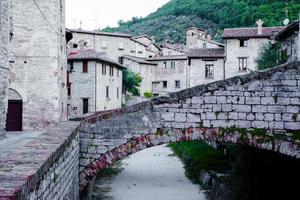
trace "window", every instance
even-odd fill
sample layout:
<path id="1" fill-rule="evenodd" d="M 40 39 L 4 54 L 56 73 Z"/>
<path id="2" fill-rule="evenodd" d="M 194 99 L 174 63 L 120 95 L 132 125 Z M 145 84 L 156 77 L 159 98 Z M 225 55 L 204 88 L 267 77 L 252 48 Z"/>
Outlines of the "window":
<path id="1" fill-rule="evenodd" d="M 167 88 L 167 81 L 163 81 L 163 88 Z"/>
<path id="2" fill-rule="evenodd" d="M 88 71 L 88 62 L 87 61 L 83 61 L 83 65 L 82 70 L 83 73 L 87 73 Z"/>
<path id="3" fill-rule="evenodd" d="M 247 47 L 248 45 L 248 40 L 243 39 L 239 40 L 240 42 L 240 47 Z"/>
<path id="4" fill-rule="evenodd" d="M 83 114 L 85 114 L 89 112 L 89 100 L 90 99 L 86 98 L 81 99 L 83 100 Z"/>
<path id="5" fill-rule="evenodd" d="M 171 69 L 175 69 L 175 62 L 173 60 L 171 63 Z"/>
<path id="6" fill-rule="evenodd" d="M 106 75 L 106 67 L 107 69 L 106 64 L 102 64 L 102 74 L 105 75 Z"/>
<path id="7" fill-rule="evenodd" d="M 106 86 L 106 98 L 109 98 L 109 86 Z"/>
<path id="8" fill-rule="evenodd" d="M 119 42 L 119 50 L 124 50 L 124 43 L 123 42 Z"/>
<path id="9" fill-rule="evenodd" d="M 119 88 L 117 86 L 117 99 L 119 99 Z"/>
<path id="10" fill-rule="evenodd" d="M 114 75 L 114 70 L 113 66 L 110 66 L 109 69 L 109 75 L 112 76 Z"/>
<path id="11" fill-rule="evenodd" d="M 163 62 L 163 68 L 166 69 L 167 69 L 167 62 Z"/>
<path id="12" fill-rule="evenodd" d="M 119 77 L 119 69 L 117 69 L 117 77 Z"/>
<path id="13" fill-rule="evenodd" d="M 135 53 L 136 51 L 136 47 L 134 46 L 136 45 L 132 46 L 131 51 L 131 53 Z"/>
<path id="14" fill-rule="evenodd" d="M 205 61 L 205 78 L 208 79 L 213 79 L 214 77 L 214 61 Z"/>
<path id="15" fill-rule="evenodd" d="M 203 43 L 203 48 L 207 48 L 207 44 L 205 43 Z"/>
<path id="16" fill-rule="evenodd" d="M 177 80 L 175 82 L 175 88 L 180 88 L 180 82 L 181 81 Z"/>
<path id="17" fill-rule="evenodd" d="M 143 47 L 139 46 L 138 51 L 139 54 L 143 54 Z"/>
<path id="18" fill-rule="evenodd" d="M 246 71 L 247 69 L 247 58 L 246 57 L 237 58 L 239 59 L 239 71 Z"/>
<path id="19" fill-rule="evenodd" d="M 102 41 L 102 49 L 107 49 L 107 41 Z"/>

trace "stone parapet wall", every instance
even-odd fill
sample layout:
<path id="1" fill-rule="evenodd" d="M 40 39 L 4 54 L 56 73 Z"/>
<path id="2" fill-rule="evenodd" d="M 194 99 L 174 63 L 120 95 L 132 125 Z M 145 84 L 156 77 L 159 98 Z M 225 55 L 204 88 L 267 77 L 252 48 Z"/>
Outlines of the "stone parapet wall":
<path id="1" fill-rule="evenodd" d="M 0 200 L 12 200 L 27 199 L 34 200 L 43 199 L 45 200 L 64 199 L 74 200 L 79 199 L 79 182 L 78 178 L 79 166 L 79 154 L 80 150 L 79 141 L 78 122 L 63 122 L 51 128 L 33 140 L 27 143 L 23 146 L 17 146 L 7 152 L 1 153 L 0 158 Z"/>
<path id="2" fill-rule="evenodd" d="M 147 147 L 168 142 L 187 140 L 204 140 L 210 142 L 223 142 L 244 144 L 281 153 L 295 157 L 300 158 L 299 142 L 296 138 L 299 136 L 300 124 L 300 62 L 294 62 L 261 72 L 257 72 L 192 88 L 129 107 L 101 113 L 89 117 L 83 121 L 80 134 L 81 151 L 80 164 L 80 172 L 81 188 L 84 188 L 90 177 L 109 164 L 137 150 Z M 190 133 L 192 137 L 176 137 L 177 131 Z M 147 145 L 143 142 L 147 136 L 154 139 Z M 157 136 L 165 136 L 163 140 Z M 137 143 L 142 145 L 136 147 Z"/>
<path id="3" fill-rule="evenodd" d="M 4 136 L 5 136 L 5 129 L 6 119 L 8 91 L 8 72 L 9 74 L 8 67 L 8 55 L 9 33 L 9 8 L 8 10 L 9 1 L 7 0 L 0 0 L 0 138 Z"/>

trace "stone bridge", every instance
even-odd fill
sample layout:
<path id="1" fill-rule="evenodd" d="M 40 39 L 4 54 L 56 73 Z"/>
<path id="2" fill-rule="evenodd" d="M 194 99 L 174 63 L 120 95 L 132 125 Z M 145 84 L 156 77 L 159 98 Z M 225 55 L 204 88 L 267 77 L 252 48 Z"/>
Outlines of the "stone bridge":
<path id="1" fill-rule="evenodd" d="M 234 143 L 248 145 L 257 148 L 273 151 L 295 157 L 300 158 L 299 140 L 300 136 L 300 62 L 295 62 L 272 69 L 240 76 L 206 85 L 202 85 L 175 93 L 133 106 L 101 113 L 97 113 L 82 121 L 80 129 L 80 187 L 82 191 L 93 176 L 104 168 L 125 157 L 140 150 L 156 145 L 178 141 L 201 140 L 214 144 L 221 143 Z"/>

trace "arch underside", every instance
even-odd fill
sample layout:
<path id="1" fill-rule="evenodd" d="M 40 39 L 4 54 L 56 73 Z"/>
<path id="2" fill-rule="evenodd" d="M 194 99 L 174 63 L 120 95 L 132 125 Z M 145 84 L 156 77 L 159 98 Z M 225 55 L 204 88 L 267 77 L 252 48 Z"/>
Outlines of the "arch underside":
<path id="1" fill-rule="evenodd" d="M 158 129 L 157 133 L 152 133 L 131 139 L 131 140 L 101 155 L 87 166 L 80 174 L 80 189 L 83 190 L 89 182 L 97 173 L 120 160 L 132 154 L 140 151 L 144 149 L 163 144 L 184 141 L 190 141 L 199 140 L 204 141 L 210 144 L 221 143 L 227 143 L 247 145 L 256 148 L 276 152 L 300 159 L 300 151 L 298 146 L 299 145 L 289 139 L 285 140 L 283 136 L 279 137 L 274 134 L 261 134 L 253 131 L 229 130 L 218 128 L 189 128 L 187 129 Z"/>

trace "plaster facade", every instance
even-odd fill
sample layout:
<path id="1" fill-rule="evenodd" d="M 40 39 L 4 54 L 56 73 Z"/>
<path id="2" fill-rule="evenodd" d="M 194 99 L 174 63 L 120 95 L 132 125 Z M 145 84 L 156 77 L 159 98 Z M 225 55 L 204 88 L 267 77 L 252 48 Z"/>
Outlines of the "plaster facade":
<path id="1" fill-rule="evenodd" d="M 224 58 L 215 58 L 207 59 L 209 58 L 204 59 L 200 58 L 192 58 L 190 61 L 190 66 L 188 66 L 189 70 L 189 87 L 193 87 L 198 85 L 205 84 L 224 79 L 225 68 L 224 67 Z M 206 65 L 210 65 L 212 72 L 212 74 L 207 74 L 206 69 Z"/>
<path id="2" fill-rule="evenodd" d="M 147 58 L 152 55 L 152 57 L 155 53 L 151 51 L 147 50 L 147 46 L 137 41 L 132 39 L 132 36 L 125 34 L 114 34 L 91 31 L 72 30 L 73 35 L 73 39 L 71 41 L 71 45 L 74 44 L 87 43 L 87 48 L 92 49 L 98 52 L 105 52 L 109 58 L 113 59 L 115 62 L 119 62 L 119 58 L 123 55 L 128 55 Z"/>
<path id="3" fill-rule="evenodd" d="M 67 65 L 66 60 L 65 16 L 65 0 L 39 0 L 36 5 L 33 1 L 15 0 L 12 5 L 13 33 L 10 52 L 11 57 L 10 66 L 10 87 L 20 94 L 22 94 L 23 108 L 23 130 L 43 129 L 56 122 L 66 120 L 67 118 L 67 101 L 66 78 Z"/>
<path id="4" fill-rule="evenodd" d="M 188 73 L 187 68 L 187 60 L 186 56 L 181 56 L 171 57 L 166 56 L 164 57 L 160 57 L 147 60 L 157 64 L 157 68 L 156 66 L 154 73 L 154 77 L 152 85 L 152 90 L 154 95 L 157 96 L 166 95 L 172 92 L 174 92 L 182 90 L 187 88 Z"/>
<path id="5" fill-rule="evenodd" d="M 152 81 L 154 80 L 156 68 L 158 66 L 154 63 L 149 63 L 145 61 L 143 63 L 136 61 L 138 60 L 130 59 L 130 57 L 123 57 L 123 64 L 127 69 L 131 70 L 136 73 L 140 74 L 143 79 L 142 80 L 140 87 L 140 95 L 143 96 L 145 92 L 152 92 Z"/>

